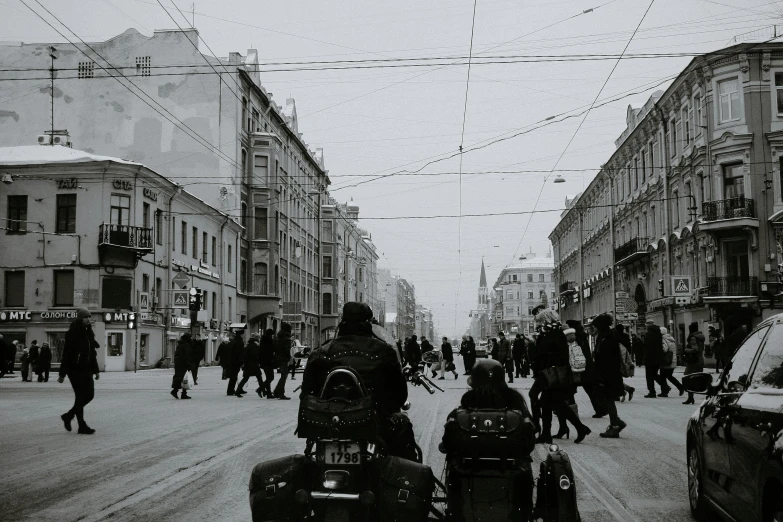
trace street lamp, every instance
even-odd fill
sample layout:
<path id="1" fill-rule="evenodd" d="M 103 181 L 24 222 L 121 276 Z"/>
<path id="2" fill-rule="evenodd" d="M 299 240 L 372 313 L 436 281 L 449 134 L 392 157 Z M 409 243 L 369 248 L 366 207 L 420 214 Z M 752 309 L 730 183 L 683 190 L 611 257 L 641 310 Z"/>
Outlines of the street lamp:
<path id="1" fill-rule="evenodd" d="M 553 181 L 553 183 L 565 183 L 566 180 L 565 180 L 559 173 Z"/>

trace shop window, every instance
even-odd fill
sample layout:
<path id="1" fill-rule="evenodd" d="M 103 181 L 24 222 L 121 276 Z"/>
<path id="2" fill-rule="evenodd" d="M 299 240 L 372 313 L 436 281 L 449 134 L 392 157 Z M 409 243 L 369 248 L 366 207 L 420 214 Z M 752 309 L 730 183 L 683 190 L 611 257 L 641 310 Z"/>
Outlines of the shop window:
<path id="1" fill-rule="evenodd" d="M 149 338 L 149 334 L 141 334 L 139 341 L 139 360 L 140 364 L 144 365 L 148 365 L 148 354 Z"/>
<path id="2" fill-rule="evenodd" d="M 47 342 L 49 344 L 52 354 L 52 363 L 61 363 L 62 355 L 64 348 L 65 340 L 67 332 L 46 332 Z"/>

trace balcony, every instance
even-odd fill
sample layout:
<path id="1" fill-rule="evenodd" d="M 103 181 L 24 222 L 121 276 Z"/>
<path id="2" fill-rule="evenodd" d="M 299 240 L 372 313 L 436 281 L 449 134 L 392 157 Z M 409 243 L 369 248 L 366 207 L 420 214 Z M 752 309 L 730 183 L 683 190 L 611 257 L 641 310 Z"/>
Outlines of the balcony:
<path id="1" fill-rule="evenodd" d="M 647 248 L 649 242 L 648 238 L 639 237 L 630 240 L 619 247 L 615 249 L 615 264 L 618 266 L 622 266 L 630 264 L 649 255 Z"/>
<path id="2" fill-rule="evenodd" d="M 759 222 L 755 215 L 755 211 L 754 200 L 743 196 L 724 200 L 705 202 L 703 205 L 703 213 L 701 222 L 699 225 L 700 230 L 707 231 L 716 231 L 749 227 L 758 228 Z"/>
<path id="3" fill-rule="evenodd" d="M 707 277 L 707 291 L 704 300 L 714 302 L 718 301 L 735 302 L 745 300 L 753 300 L 757 299 L 758 278 L 749 276 L 738 276 L 733 277 Z"/>
<path id="4" fill-rule="evenodd" d="M 573 293 L 577 290 L 575 290 L 576 283 L 572 281 L 567 281 L 565 282 L 560 284 L 559 287 L 559 294 L 561 295 Z"/>

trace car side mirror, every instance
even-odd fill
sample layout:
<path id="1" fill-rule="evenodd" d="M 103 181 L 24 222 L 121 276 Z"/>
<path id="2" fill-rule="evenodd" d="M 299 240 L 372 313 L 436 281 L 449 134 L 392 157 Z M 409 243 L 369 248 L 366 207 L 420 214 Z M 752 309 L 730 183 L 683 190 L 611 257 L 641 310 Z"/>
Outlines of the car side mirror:
<path id="1" fill-rule="evenodd" d="M 697 394 L 706 394 L 712 389 L 713 378 L 712 374 L 700 372 L 687 375 L 682 378 L 682 384 L 687 392 Z"/>

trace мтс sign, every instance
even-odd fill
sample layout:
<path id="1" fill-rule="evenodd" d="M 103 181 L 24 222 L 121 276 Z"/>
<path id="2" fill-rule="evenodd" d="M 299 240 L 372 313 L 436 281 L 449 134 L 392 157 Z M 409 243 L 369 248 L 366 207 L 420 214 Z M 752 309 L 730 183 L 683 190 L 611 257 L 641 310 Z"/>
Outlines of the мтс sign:
<path id="1" fill-rule="evenodd" d="M 692 286 L 692 281 L 691 276 L 672 276 L 672 294 L 675 296 L 688 296 L 691 294 Z"/>

